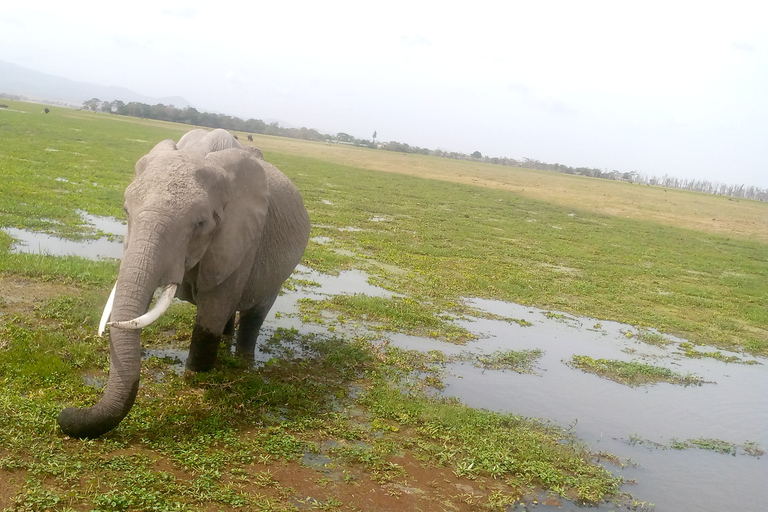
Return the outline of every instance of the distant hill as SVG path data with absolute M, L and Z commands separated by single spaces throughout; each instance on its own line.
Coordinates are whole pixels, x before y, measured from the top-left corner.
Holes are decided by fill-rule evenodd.
M 126 103 L 137 102 L 153 105 L 160 103 L 181 108 L 192 106 L 187 100 L 181 97 L 173 97 L 155 98 L 139 94 L 126 88 L 114 86 L 106 86 L 85 82 L 80 82 L 57 76 L 32 70 L 9 62 L 0 61 L 0 93 L 22 96 L 32 100 L 47 102 L 62 103 L 79 107 L 86 101 L 95 98 L 105 101 L 121 100 Z

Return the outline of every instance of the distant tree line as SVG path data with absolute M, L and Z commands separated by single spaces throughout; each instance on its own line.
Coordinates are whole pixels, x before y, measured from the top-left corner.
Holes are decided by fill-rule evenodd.
M 245 120 L 227 115 L 201 112 L 192 107 L 180 108 L 158 104 L 153 106 L 137 102 L 104 101 L 94 98 L 83 103 L 84 109 L 122 115 L 160 120 L 251 133 L 279 136 L 323 142 L 330 142 L 404 153 L 429 155 L 438 157 L 482 162 L 491 164 L 532 169 L 658 186 L 740 198 L 768 201 L 768 190 L 753 186 L 724 184 L 694 179 L 681 179 L 668 176 L 659 177 L 643 175 L 635 171 L 630 172 L 582 167 L 572 167 L 557 163 L 551 164 L 528 158 L 518 160 L 513 158 L 484 156 L 478 151 L 468 154 L 423 148 L 394 141 L 375 143 L 376 131 L 372 140 L 358 139 L 346 133 L 340 132 L 335 135 L 323 134 L 314 129 L 280 127 L 277 122 L 267 123 L 258 119 Z
M 322 134 L 313 129 L 280 127 L 277 122 L 267 123 L 261 120 L 252 118 L 247 120 L 227 115 L 201 112 L 193 107 L 188 107 L 181 109 L 171 105 L 150 105 L 138 102 L 125 103 L 119 100 L 111 101 L 104 101 L 94 98 L 83 103 L 83 108 L 90 110 L 142 118 L 153 119 L 213 128 L 217 128 L 250 133 L 280 136 L 301 139 L 319 141 L 331 141 L 336 140 L 334 136 Z
M 472 156 L 463 155 L 464 159 L 481 161 L 489 163 L 577 175 L 663 187 L 680 189 L 739 198 L 768 201 L 768 190 L 753 186 L 727 184 L 697 179 L 682 179 L 665 175 L 661 177 L 644 175 L 636 171 L 628 172 L 612 171 L 583 167 L 570 167 L 558 163 L 550 164 L 527 158 L 520 161 L 508 158 L 486 157 L 473 158 Z M 450 158 L 457 158 L 452 153 Z

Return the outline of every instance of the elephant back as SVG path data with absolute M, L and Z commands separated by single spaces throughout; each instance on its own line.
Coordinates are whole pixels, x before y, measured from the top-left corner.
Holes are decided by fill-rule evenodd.
M 176 146 L 179 150 L 185 149 L 199 151 L 206 155 L 210 153 L 232 148 L 237 148 L 242 149 L 242 147 L 236 139 L 227 131 L 223 129 L 216 129 L 210 132 L 203 129 L 196 129 L 188 132 L 180 138 Z

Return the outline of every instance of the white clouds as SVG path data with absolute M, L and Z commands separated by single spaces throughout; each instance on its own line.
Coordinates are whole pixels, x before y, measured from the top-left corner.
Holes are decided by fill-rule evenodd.
M 193 19 L 197 18 L 198 11 L 195 7 L 187 5 L 179 6 L 180 7 L 162 9 L 162 13 L 168 16 L 177 18 L 186 19 Z
M 508 88 L 518 94 L 522 102 L 528 106 L 550 113 L 565 115 L 574 113 L 574 110 L 566 105 L 562 100 L 552 95 L 538 91 L 531 87 L 524 84 L 512 82 L 508 84 Z
M 133 88 L 146 95 L 183 95 L 198 107 L 245 117 L 281 119 L 289 123 L 368 136 L 375 129 L 384 137 L 418 145 L 583 165 L 686 177 L 705 172 L 768 186 L 765 142 L 768 114 L 764 91 L 768 89 L 768 34 L 763 27 L 767 9 L 755 2 L 731 2 L 719 6 L 694 2 L 482 2 L 454 6 L 441 2 L 255 2 L 226 5 L 193 1 L 142 0 L 78 10 L 45 0 L 36 3 L 12 1 L 0 20 L 0 59 L 70 78 Z

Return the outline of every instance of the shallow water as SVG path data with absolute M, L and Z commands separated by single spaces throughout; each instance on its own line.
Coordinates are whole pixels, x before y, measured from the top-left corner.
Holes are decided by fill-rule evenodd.
M 594 452 L 602 451 L 619 456 L 627 467 L 604 464 L 613 473 L 638 483 L 622 487 L 640 501 L 654 504 L 657 512 L 692 510 L 736 510 L 752 512 L 768 510 L 768 456 L 752 457 L 739 448 L 735 456 L 696 448 L 677 450 L 669 447 L 674 440 L 712 438 L 741 446 L 750 441 L 765 450 L 768 444 L 768 360 L 739 355 L 743 360 L 756 360 L 758 365 L 728 364 L 710 358 L 694 359 L 683 357 L 676 349 L 680 340 L 667 336 L 673 343 L 663 347 L 649 345 L 629 335 L 638 333 L 634 326 L 569 315 L 551 319 L 548 311 L 497 301 L 471 299 L 466 302 L 478 310 L 533 323 L 527 328 L 513 322 L 477 318 L 459 323 L 482 338 L 465 346 L 399 334 L 388 334 L 393 345 L 420 350 L 440 350 L 452 354 L 467 352 L 489 354 L 497 350 L 543 349 L 536 374 L 483 370 L 463 362 L 448 365 L 444 395 L 457 397 L 470 406 L 538 418 L 568 428 Z M 682 374 L 693 373 L 712 383 L 686 387 L 664 383 L 632 388 L 574 369 L 564 363 L 575 354 L 607 359 L 634 360 L 665 367 Z M 295 312 L 298 297 L 343 293 L 392 294 L 368 284 L 364 273 L 359 271 L 342 272 L 339 276 L 326 276 L 304 269 L 299 277 L 321 283 L 321 287 L 281 295 L 265 325 L 267 337 L 275 327 L 296 327 L 302 332 L 325 332 L 326 327 L 305 324 L 285 315 L 275 318 L 274 311 Z
M 530 320 L 534 326 L 526 327 L 499 321 L 479 320 L 464 326 L 488 337 L 472 345 L 472 350 L 483 351 L 538 348 L 546 351 L 539 363 L 539 375 L 520 375 L 513 372 L 483 371 L 466 364 L 450 365 L 445 395 L 458 397 L 467 405 L 551 420 L 562 427 L 574 425 L 573 432 L 594 451 L 604 451 L 632 461 L 638 466 L 620 470 L 607 464 L 608 469 L 629 479 L 637 479 L 637 485 L 625 489 L 640 500 L 654 503 L 657 511 L 702 510 L 723 510 L 760 511 L 768 509 L 768 458 L 748 456 L 740 449 L 735 456 L 698 449 L 674 450 L 653 444 L 669 446 L 674 440 L 717 439 L 739 445 L 752 441 L 764 449 L 768 444 L 768 361 L 762 360 L 760 365 L 727 364 L 713 359 L 691 359 L 675 354 L 674 345 L 661 349 L 627 337 L 624 333 L 634 331 L 630 326 L 602 321 L 602 329 L 592 330 L 597 320 L 581 317 L 565 322 L 547 319 L 544 311 L 495 301 L 473 301 L 475 306 L 490 312 Z M 611 359 L 636 360 L 670 368 L 679 373 L 693 373 L 715 383 L 684 387 L 665 383 L 633 388 L 573 369 L 563 363 L 575 354 Z M 631 355 L 622 350 L 635 350 Z
M 466 352 L 489 354 L 497 350 L 543 349 L 535 374 L 519 374 L 509 371 L 483 370 L 462 362 L 447 366 L 445 395 L 458 397 L 469 406 L 539 418 L 570 429 L 592 451 L 618 455 L 627 466 L 621 468 L 605 462 L 606 469 L 637 484 L 622 487 L 640 501 L 654 504 L 657 512 L 741 510 L 747 512 L 768 511 L 768 456 L 749 456 L 741 448 L 733 455 L 693 448 L 678 450 L 668 448 L 674 440 L 711 438 L 742 446 L 749 441 L 764 449 L 768 446 L 768 360 L 740 356 L 745 360 L 758 360 L 758 365 L 728 364 L 716 360 L 683 358 L 676 350 L 678 340 L 665 347 L 651 346 L 627 335 L 638 332 L 633 326 L 566 314 L 554 319 L 544 310 L 496 301 L 472 299 L 466 302 L 476 309 L 514 319 L 526 320 L 533 325 L 524 327 L 514 322 L 478 318 L 458 322 L 481 338 L 465 346 L 399 334 L 387 334 L 393 345 L 419 350 L 441 350 L 450 354 Z M 299 297 L 321 298 L 342 293 L 359 293 L 387 297 L 394 294 L 368 283 L 366 273 L 352 269 L 330 277 L 300 266 L 296 277 L 318 283 L 317 287 L 303 287 L 280 296 L 265 322 L 261 341 L 267 340 L 277 328 L 296 328 L 302 333 L 328 333 L 328 326 L 301 323 L 297 317 Z M 693 373 L 712 383 L 686 387 L 663 383 L 631 388 L 570 367 L 563 363 L 576 354 L 608 359 L 635 360 L 672 369 L 678 373 Z M 148 350 L 143 356 L 174 357 L 181 362 L 172 369 L 182 372 L 187 350 Z M 273 356 L 257 351 L 255 363 L 260 364 Z M 348 325 L 335 331 L 349 333 L 361 328 Z
M 112 240 L 106 236 L 94 240 L 74 241 L 56 237 L 45 233 L 12 228 L 2 228 L 16 240 L 10 252 L 20 253 L 43 254 L 57 256 L 79 256 L 90 259 L 121 258 L 123 251 L 122 236 L 125 232 L 126 227 L 122 222 L 109 217 L 101 217 L 92 215 L 82 211 L 80 213 L 85 223 L 96 232 L 100 231 L 110 235 L 117 235 L 118 240 Z

